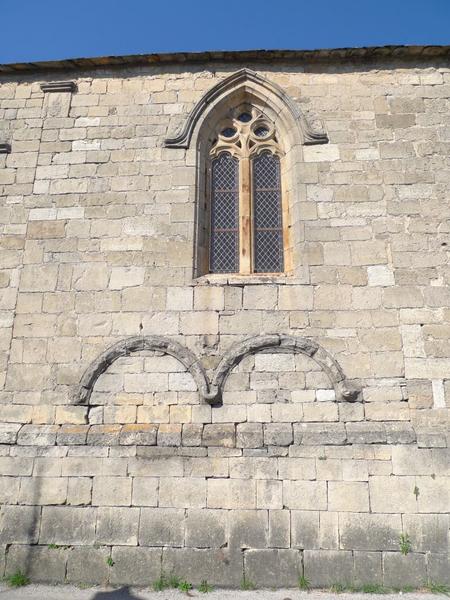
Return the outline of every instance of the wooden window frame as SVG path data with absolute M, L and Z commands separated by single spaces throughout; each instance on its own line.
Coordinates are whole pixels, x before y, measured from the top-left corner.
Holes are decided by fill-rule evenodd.
M 254 108 L 246 109 L 241 108 L 230 118 L 223 120 L 218 128 L 218 134 L 212 145 L 209 155 L 205 185 L 209 200 L 207 204 L 207 220 L 209 231 L 207 266 L 206 272 L 212 275 L 226 275 L 226 273 L 214 273 L 210 268 L 211 236 L 211 205 L 213 200 L 212 179 L 212 162 L 223 152 L 227 152 L 239 159 L 239 271 L 228 273 L 232 275 L 253 276 L 272 276 L 277 277 L 285 275 L 290 265 L 287 249 L 289 245 L 289 208 L 287 202 L 287 195 L 284 191 L 283 175 L 284 153 L 277 138 L 275 126 L 262 112 Z M 275 272 L 254 272 L 254 213 L 252 184 L 253 178 L 253 162 L 252 158 L 262 152 L 270 152 L 278 156 L 280 161 L 280 213 L 282 225 L 283 270 Z M 257 127 L 265 127 L 268 131 L 267 135 L 259 139 L 253 134 Z M 238 120 L 244 112 L 252 118 L 245 122 Z M 227 130 L 235 129 L 235 134 L 227 137 L 221 133 Z

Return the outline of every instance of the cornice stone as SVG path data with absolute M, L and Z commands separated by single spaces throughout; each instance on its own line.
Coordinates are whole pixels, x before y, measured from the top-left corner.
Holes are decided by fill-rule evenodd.
M 41 89 L 44 93 L 51 92 L 67 92 L 72 93 L 76 91 L 77 87 L 75 82 L 71 81 L 62 81 L 58 82 L 51 82 L 41 83 Z

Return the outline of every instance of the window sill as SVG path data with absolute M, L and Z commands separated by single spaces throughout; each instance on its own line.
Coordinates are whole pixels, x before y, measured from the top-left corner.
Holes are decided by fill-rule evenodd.
M 254 274 L 250 275 L 228 274 L 208 274 L 199 277 L 193 280 L 193 285 L 218 285 L 265 285 L 269 284 L 286 285 L 304 284 L 305 282 L 297 278 L 290 275 L 280 274 L 266 274 L 262 275 Z

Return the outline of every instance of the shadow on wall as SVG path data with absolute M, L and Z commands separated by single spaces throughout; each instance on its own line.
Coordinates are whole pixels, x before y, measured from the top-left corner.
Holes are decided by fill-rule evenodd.
M 130 590 L 129 586 L 125 586 L 115 590 L 110 591 L 100 592 L 96 593 L 92 600 L 142 600 L 142 597 L 137 596 L 133 594 Z

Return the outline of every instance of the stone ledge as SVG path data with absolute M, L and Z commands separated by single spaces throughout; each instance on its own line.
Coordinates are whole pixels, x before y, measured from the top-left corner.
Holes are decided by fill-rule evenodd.
M 448 438 L 442 430 L 417 432 L 410 423 L 389 422 L 383 423 L 365 422 L 333 422 L 259 423 L 169 424 L 165 423 L 58 425 L 3 424 L 0 430 L 0 443 L 5 445 L 36 446 L 141 446 L 155 446 L 172 449 L 175 453 L 178 448 L 209 448 L 223 451 L 227 449 L 248 450 L 264 450 L 280 447 L 284 450 L 291 446 L 332 445 L 330 446 L 375 444 L 380 445 L 417 445 L 421 448 L 448 448 Z M 245 436 L 244 425 L 248 428 L 257 427 L 257 431 L 249 430 Z
M 44 93 L 55 92 L 67 92 L 72 93 L 76 91 L 77 89 L 76 83 L 72 81 L 62 81 L 58 82 L 50 82 L 42 83 L 40 87 Z

